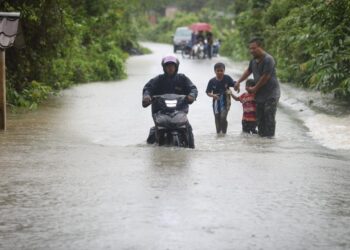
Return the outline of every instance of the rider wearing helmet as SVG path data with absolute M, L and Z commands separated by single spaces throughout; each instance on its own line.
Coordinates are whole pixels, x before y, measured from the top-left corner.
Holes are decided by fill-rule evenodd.
M 152 96 L 154 95 L 171 94 L 186 95 L 187 102 L 190 104 L 194 102 L 198 94 L 198 91 L 196 87 L 188 77 L 183 74 L 178 73 L 179 61 L 175 55 L 169 55 L 162 58 L 161 64 L 163 68 L 164 74 L 159 75 L 153 78 L 144 86 L 143 91 L 143 98 L 142 103 L 143 107 L 147 107 L 151 104 Z M 153 134 L 154 129 L 151 128 L 150 134 L 147 140 L 148 143 L 154 143 L 155 139 Z M 152 105 L 152 115 L 159 111 L 155 105 Z M 192 129 L 189 123 L 190 132 L 192 139 L 192 147 L 194 147 L 194 143 L 193 138 Z M 187 113 L 188 111 L 188 106 L 187 103 L 184 111 Z

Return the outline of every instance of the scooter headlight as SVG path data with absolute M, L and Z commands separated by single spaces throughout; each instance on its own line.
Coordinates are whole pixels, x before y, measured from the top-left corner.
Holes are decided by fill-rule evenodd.
M 177 105 L 177 100 L 165 100 L 165 103 L 168 108 L 175 108 Z

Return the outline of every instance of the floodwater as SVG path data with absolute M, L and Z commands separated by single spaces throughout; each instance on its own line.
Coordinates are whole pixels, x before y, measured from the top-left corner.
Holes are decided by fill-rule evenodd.
M 160 57 L 172 51 L 172 46 L 157 44 L 145 43 L 155 54 L 129 58 L 127 66 L 129 75 L 128 79 L 116 82 L 103 82 L 80 85 L 62 92 L 36 111 L 23 114 L 9 114 L 7 131 L 0 133 L 0 249 L 12 250 L 21 249 L 87 250 L 106 249 L 163 249 L 269 249 L 350 249 L 350 144 L 348 114 L 332 115 L 314 110 L 298 101 L 295 96 L 309 96 L 296 91 L 289 86 L 283 86 L 283 93 L 277 115 L 277 130 L 275 140 L 241 134 L 241 120 L 242 109 L 240 103 L 233 103 L 229 115 L 229 127 L 227 136 L 216 136 L 210 98 L 205 95 L 206 83 L 214 76 L 213 65 L 220 60 L 227 64 L 226 73 L 237 79 L 246 65 L 233 63 L 223 57 L 210 60 L 197 60 L 181 59 L 180 71 L 190 77 L 199 89 L 199 98 L 190 108 L 189 118 L 194 130 L 196 149 L 181 149 L 146 145 L 145 140 L 152 121 L 149 108 L 144 110 L 141 105 L 141 92 L 144 85 L 150 78 L 161 72 Z

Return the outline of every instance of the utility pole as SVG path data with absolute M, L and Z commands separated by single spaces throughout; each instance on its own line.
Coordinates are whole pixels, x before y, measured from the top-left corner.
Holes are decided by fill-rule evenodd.
M 5 130 L 6 128 L 6 81 L 5 62 L 5 50 L 2 50 L 1 48 L 0 53 L 0 130 Z
M 18 28 L 18 24 L 20 13 L 18 12 L 0 12 L 0 130 L 6 130 L 6 77 L 5 54 L 5 50 L 13 45 L 16 37 Z

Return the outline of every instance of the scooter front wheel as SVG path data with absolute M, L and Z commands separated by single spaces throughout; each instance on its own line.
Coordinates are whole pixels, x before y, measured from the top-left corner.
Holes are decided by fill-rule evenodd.
M 179 136 L 178 134 L 174 134 L 172 140 L 174 141 L 172 142 L 174 146 L 179 147 L 181 146 Z

